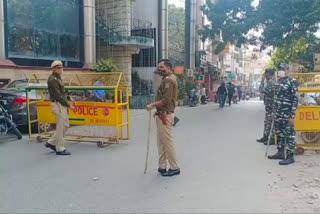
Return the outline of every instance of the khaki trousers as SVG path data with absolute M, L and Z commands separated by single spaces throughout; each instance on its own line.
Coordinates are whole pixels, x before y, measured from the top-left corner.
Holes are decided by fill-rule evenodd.
M 172 131 L 174 120 L 174 114 L 170 114 L 168 115 L 167 116 L 167 125 L 164 125 L 161 120 L 157 117 L 156 116 L 157 130 L 157 141 L 159 157 L 159 168 L 164 169 L 168 168 L 167 167 L 167 163 L 169 163 L 170 169 L 175 170 L 175 169 L 179 169 L 179 167 L 176 155 L 175 143 L 174 143 L 172 135 Z
M 56 118 L 56 131 L 52 138 L 50 139 L 49 139 L 48 143 L 49 143 L 56 146 L 56 148 L 57 152 L 61 152 L 65 150 L 64 143 L 64 138 L 67 130 L 69 126 L 69 120 L 68 116 L 67 107 L 66 107 L 62 105 L 58 102 L 52 102 L 51 105 L 52 112 L 55 114 Z

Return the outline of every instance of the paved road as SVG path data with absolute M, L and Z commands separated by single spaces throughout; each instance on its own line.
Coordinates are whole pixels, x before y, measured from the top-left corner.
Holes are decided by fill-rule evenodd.
M 281 170 L 276 162 L 264 159 L 265 146 L 254 142 L 262 134 L 263 106 L 262 102 L 250 101 L 220 110 L 216 104 L 212 104 L 191 108 L 180 108 L 176 114 L 182 119 L 174 131 L 182 175 L 170 178 L 165 178 L 157 175 L 157 160 L 155 130 L 155 126 L 153 122 L 152 140 L 149 169 L 145 176 L 143 173 L 146 149 L 147 128 L 148 114 L 143 111 L 135 111 L 132 115 L 132 137 L 130 141 L 100 149 L 93 144 L 72 144 L 67 146 L 73 154 L 69 157 L 60 157 L 48 151 L 43 145 L 27 141 L 16 141 L 12 138 L 0 138 L 0 212 L 21 212 L 25 213 L 64 212 L 92 213 L 97 212 L 197 212 L 278 212 L 282 212 L 281 202 L 270 193 L 268 185 L 277 176 L 269 172 L 271 168 Z

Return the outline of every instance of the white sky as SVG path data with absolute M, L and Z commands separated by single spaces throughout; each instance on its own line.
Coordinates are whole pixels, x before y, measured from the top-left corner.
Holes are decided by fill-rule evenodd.
M 185 5 L 185 0 L 168 0 L 169 5 L 170 4 L 174 4 L 178 7 L 183 7 L 184 9 Z

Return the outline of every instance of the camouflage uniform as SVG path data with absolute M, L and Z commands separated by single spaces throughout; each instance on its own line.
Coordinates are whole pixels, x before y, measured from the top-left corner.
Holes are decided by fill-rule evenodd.
M 295 118 L 297 108 L 298 104 L 298 84 L 296 80 L 289 77 L 286 77 L 281 79 L 276 83 L 275 88 L 275 104 L 274 108 L 275 126 L 275 131 L 277 135 L 278 149 L 286 148 L 287 155 L 293 155 L 295 150 L 296 145 L 295 138 L 295 129 L 289 125 L 289 118 Z
M 262 81 L 259 88 L 260 92 L 264 94 L 265 112 L 264 131 L 264 136 L 268 138 L 271 130 L 272 122 L 272 115 L 274 107 L 274 99 L 275 81 L 272 79 L 271 79 L 267 82 L 266 86 Z

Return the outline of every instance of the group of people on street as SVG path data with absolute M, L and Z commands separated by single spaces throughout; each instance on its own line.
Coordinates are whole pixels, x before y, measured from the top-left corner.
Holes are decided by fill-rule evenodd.
M 277 148 L 278 150 L 276 154 L 268 156 L 269 159 L 282 160 L 278 163 L 281 165 L 288 165 L 295 162 L 294 157 L 296 144 L 295 139 L 295 131 L 294 126 L 299 94 L 298 93 L 298 84 L 296 80 L 288 76 L 289 72 L 289 66 L 285 63 L 281 63 L 279 67 L 278 76 L 278 81 L 275 80 L 275 69 L 270 68 L 266 69 L 259 90 L 264 94 L 265 114 L 263 138 L 256 140 L 262 143 L 272 145 L 277 144 Z
M 265 116 L 263 137 L 257 141 L 265 144 L 269 141 L 270 145 L 277 143 L 278 153 L 268 156 L 269 159 L 280 159 L 279 165 L 286 165 L 294 163 L 295 144 L 295 136 L 294 123 L 298 102 L 298 90 L 297 82 L 288 76 L 289 68 L 287 64 L 282 63 L 278 72 L 279 81 L 275 81 L 275 69 L 266 69 L 261 83 L 260 90 L 264 95 L 265 111 Z M 172 134 L 173 126 L 177 123 L 179 119 L 175 117 L 175 112 L 178 86 L 176 78 L 173 73 L 171 61 L 164 59 L 159 61 L 158 68 L 158 74 L 162 76 L 162 80 L 156 94 L 156 98 L 154 102 L 146 106 L 146 110 L 149 111 L 156 107 L 157 141 L 159 158 L 158 167 L 158 172 L 163 176 L 172 176 L 180 174 L 180 169 L 177 157 L 175 145 Z M 51 66 L 53 70 L 52 74 L 48 79 L 48 89 L 51 102 L 51 108 L 56 117 L 56 134 L 44 145 L 52 150 L 58 155 L 71 155 L 71 153 L 64 148 L 64 139 L 69 123 L 67 109 L 75 110 L 75 105 L 64 89 L 64 85 L 61 76 L 63 72 L 63 65 L 61 61 L 54 61 Z M 226 85 L 223 81 L 218 90 L 217 95 L 222 109 L 227 99 L 230 106 L 233 99 L 237 99 L 241 100 L 242 92 L 240 88 L 236 88 L 231 82 Z
M 236 87 L 235 85 L 230 82 L 226 85 L 224 81 L 223 81 L 217 91 L 217 94 L 219 106 L 220 108 L 224 108 L 225 103 L 227 98 L 228 98 L 228 103 L 230 107 L 232 104 L 232 102 L 236 104 L 241 101 L 242 95 L 242 91 L 240 87 Z
M 154 108 L 158 109 L 155 114 L 157 125 L 157 141 L 159 156 L 159 166 L 158 171 L 163 176 L 172 176 L 180 174 L 180 168 L 177 159 L 175 145 L 172 134 L 172 128 L 179 120 L 174 114 L 176 104 L 178 87 L 176 77 L 173 73 L 171 61 L 164 59 L 159 61 L 158 68 L 159 75 L 162 75 L 162 80 L 157 92 L 156 101 L 146 106 L 146 109 L 149 111 Z M 62 79 L 63 69 L 63 65 L 61 61 L 54 61 L 51 66 L 53 72 L 49 77 L 47 82 L 51 103 L 51 109 L 56 117 L 56 131 L 53 137 L 46 142 L 45 147 L 46 147 L 52 150 L 58 155 L 72 155 L 64 146 L 64 137 L 69 126 L 68 109 L 75 111 L 76 107 L 71 97 L 66 93 Z M 95 96 L 102 98 L 104 95 L 98 91 L 94 91 Z M 101 83 L 95 81 L 94 85 L 100 85 Z

